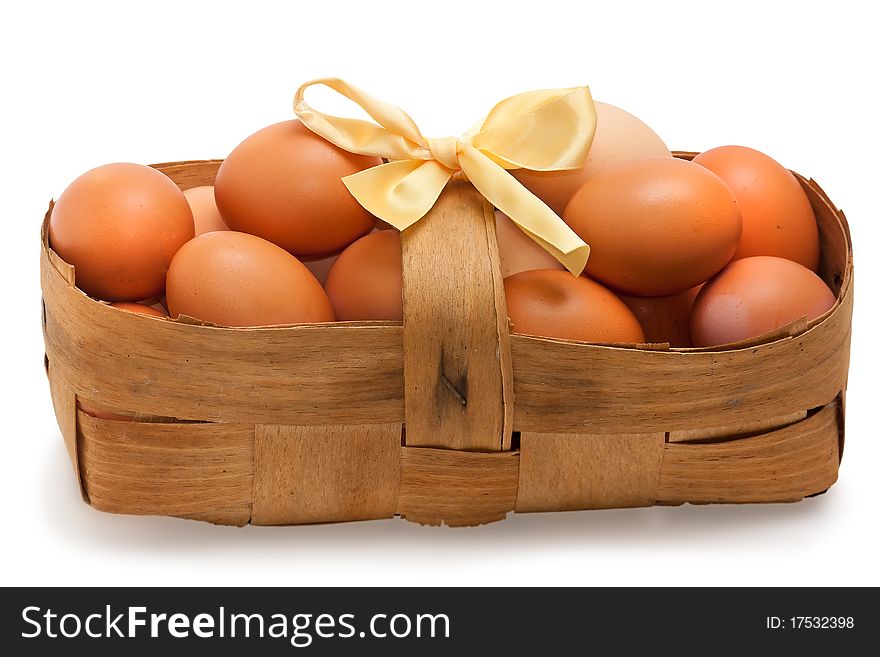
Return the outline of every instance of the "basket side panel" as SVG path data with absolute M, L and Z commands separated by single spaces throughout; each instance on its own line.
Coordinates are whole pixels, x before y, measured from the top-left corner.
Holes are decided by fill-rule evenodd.
M 846 383 L 849 361 L 852 291 L 848 285 L 840 304 L 830 316 L 801 335 L 743 349 L 714 352 L 664 352 L 603 347 L 513 335 L 511 341 L 514 364 L 516 405 L 514 430 L 524 431 L 575 433 L 636 433 L 695 430 L 762 421 L 825 405 L 835 399 Z
M 836 482 L 839 462 L 838 417 L 836 401 L 802 421 L 778 430 L 748 438 L 707 444 L 666 444 L 661 468 L 658 501 L 664 503 L 728 503 L 796 501 L 810 495 L 825 491 Z
M 253 482 L 253 459 L 254 427 L 245 425 L 199 423 L 181 424 L 134 422 L 98 419 L 79 411 L 78 417 L 81 473 L 92 506 L 102 511 L 140 515 L 162 515 L 197 518 L 221 524 L 245 525 L 250 519 Z
M 659 481 L 660 464 L 665 442 L 665 433 L 612 435 L 588 434 L 547 434 L 523 432 L 521 438 L 520 475 L 516 511 L 523 512 L 649 506 L 656 500 Z
M 402 334 L 400 326 L 335 324 L 261 329 L 226 329 L 182 324 L 121 311 L 90 299 L 71 284 L 50 262 L 52 252 L 43 248 L 42 285 L 46 308 L 45 345 L 51 365 L 72 385 L 76 394 L 103 407 L 128 411 L 141 416 L 160 416 L 213 422 L 299 424 L 401 422 L 404 416 Z
M 401 438 L 402 428 L 400 424 L 350 426 L 272 426 L 258 425 L 255 431 L 253 508 L 251 522 L 256 525 L 279 525 L 391 518 L 395 513 L 399 485 Z

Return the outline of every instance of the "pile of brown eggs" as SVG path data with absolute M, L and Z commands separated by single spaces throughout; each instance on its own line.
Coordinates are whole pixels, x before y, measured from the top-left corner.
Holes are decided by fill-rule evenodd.
M 819 263 L 819 234 L 810 202 L 794 176 L 770 157 L 745 147 L 726 146 L 706 151 L 691 161 L 673 158 L 662 140 L 639 119 L 612 105 L 597 103 L 598 125 L 588 161 L 582 169 L 550 173 L 512 171 L 522 183 L 558 213 L 593 249 L 584 274 L 575 278 L 501 213 L 495 213 L 509 317 L 516 333 L 603 343 L 668 343 L 675 347 L 719 345 L 756 337 L 797 320 L 817 318 L 833 306 L 836 297 L 816 273 Z M 110 164 L 88 171 L 72 183 L 57 200 L 49 222 L 49 245 L 74 268 L 78 288 L 121 309 L 165 318 L 183 315 L 220 326 L 245 327 L 356 320 L 400 320 L 402 316 L 402 269 L 399 233 L 376 220 L 351 197 L 340 178 L 379 164 L 379 159 L 342 151 L 293 120 L 266 127 L 243 141 L 220 166 L 214 186 L 180 190 L 168 177 L 153 168 L 134 164 Z

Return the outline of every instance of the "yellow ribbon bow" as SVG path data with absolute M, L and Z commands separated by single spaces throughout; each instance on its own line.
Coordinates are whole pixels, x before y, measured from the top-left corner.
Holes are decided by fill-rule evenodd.
M 581 274 L 589 257 L 590 247 L 547 206 L 506 171 L 521 168 L 537 171 L 558 171 L 583 167 L 597 126 L 595 108 L 588 87 L 530 91 L 500 101 L 480 123 L 461 137 L 425 138 L 409 115 L 398 107 L 382 102 L 338 78 L 325 78 L 304 83 L 295 94 L 294 111 L 306 127 L 342 149 L 359 154 L 381 157 L 391 161 L 341 179 L 349 191 L 365 209 L 402 231 L 426 216 L 451 178 L 460 171 L 486 199 L 506 215 L 574 275 Z M 304 99 L 305 90 L 314 85 L 325 85 L 363 108 L 376 122 L 332 116 L 313 109 Z

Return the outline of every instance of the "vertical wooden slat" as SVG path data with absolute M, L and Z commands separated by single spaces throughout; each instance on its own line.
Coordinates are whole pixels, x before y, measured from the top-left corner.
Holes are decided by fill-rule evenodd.
M 434 207 L 423 220 L 402 233 L 404 282 L 404 364 L 406 445 L 440 447 L 462 450 L 498 451 L 509 445 L 512 426 L 512 385 L 508 329 L 492 208 L 469 183 L 453 182 L 445 190 Z

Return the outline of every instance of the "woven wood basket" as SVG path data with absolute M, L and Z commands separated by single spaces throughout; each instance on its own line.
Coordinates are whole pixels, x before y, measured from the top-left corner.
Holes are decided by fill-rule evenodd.
M 276 525 L 361 520 L 401 516 L 424 524 L 473 525 L 502 519 L 509 513 L 696 503 L 789 502 L 823 492 L 836 481 L 842 449 L 852 306 L 852 255 L 848 223 L 815 182 L 799 177 L 818 218 L 822 245 L 821 276 L 839 296 L 835 307 L 817 321 L 796 323 L 762 339 L 722 349 L 676 349 L 663 345 L 605 346 L 509 334 L 492 209 L 467 183 L 451 183 L 427 218 L 403 234 L 404 323 L 357 322 L 234 330 L 123 313 L 88 297 L 74 286 L 74 270 L 50 249 L 43 224 L 41 262 L 46 365 L 55 412 L 86 502 L 106 512 L 176 516 L 232 525 Z M 212 183 L 220 160 L 155 165 L 183 189 Z M 99 408 L 134 413 L 138 421 L 99 419 L 78 409 L 78 400 Z

